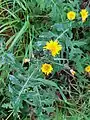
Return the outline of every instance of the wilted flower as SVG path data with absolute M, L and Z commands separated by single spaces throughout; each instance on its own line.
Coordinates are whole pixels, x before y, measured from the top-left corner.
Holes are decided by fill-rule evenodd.
M 76 73 L 73 69 L 70 69 L 71 74 L 74 76 Z
M 24 63 L 30 62 L 30 59 L 26 58 L 25 60 L 24 58 Z

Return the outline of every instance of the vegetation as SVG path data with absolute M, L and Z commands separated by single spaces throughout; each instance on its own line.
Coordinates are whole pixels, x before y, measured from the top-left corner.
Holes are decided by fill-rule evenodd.
M 80 0 L 0 0 L 0 120 L 90 120 L 90 4 L 88 0 L 84 1 Z

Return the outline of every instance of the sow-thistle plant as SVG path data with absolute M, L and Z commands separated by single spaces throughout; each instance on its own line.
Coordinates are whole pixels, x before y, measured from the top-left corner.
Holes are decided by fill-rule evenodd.
M 41 68 L 42 72 L 46 74 L 47 75 L 49 75 L 53 70 L 53 69 L 52 65 L 45 63 L 44 64 L 43 63 Z
M 19 120 L 17 119 L 23 120 L 32 118 L 35 120 L 54 120 L 55 111 L 58 115 L 58 120 L 59 118 L 68 119 L 61 113 L 66 113 L 65 115 L 72 119 L 79 119 L 82 115 L 83 120 L 90 116 L 88 100 L 90 98 L 88 97 L 89 93 L 87 89 L 89 84 L 88 76 L 90 75 L 90 65 L 88 64 L 85 69 L 85 75 L 81 73 L 83 73 L 83 65 L 89 62 L 89 40 L 88 21 L 83 29 L 81 29 L 84 25 L 80 24 L 86 21 L 89 13 L 86 9 L 79 10 L 79 4 L 80 0 L 72 1 L 72 6 L 70 0 L 19 0 L 8 2 L 10 0 L 1 0 L 1 7 L 2 11 L 6 11 L 0 13 L 1 19 L 0 26 L 0 31 L 1 35 L 0 40 L 4 42 L 0 42 L 0 83 L 1 81 L 0 88 L 0 119 L 5 120 L 3 119 L 9 120 L 12 116 L 12 119 Z M 65 16 L 66 10 L 72 8 L 72 10 L 68 11 Z M 8 51 L 3 47 L 8 46 L 9 49 Z M 86 107 L 81 108 L 84 102 Z M 46 39 L 50 39 L 44 45 Z M 54 40 L 51 39 L 57 36 L 58 37 Z M 8 53 L 10 50 L 14 55 Z M 77 81 L 73 81 L 74 78 L 79 80 Z M 78 15 L 82 19 L 79 21 Z M 43 52 L 42 49 L 43 49 L 48 52 Z M 60 55 L 61 49 L 62 50 L 61 57 Z M 60 40 L 62 44 L 59 43 L 59 39 Z M 6 20 L 3 19 L 7 16 Z M 67 106 L 67 110 L 65 107 L 62 106 Z M 74 11 L 80 11 L 78 13 Z M 84 52 L 86 49 L 86 55 Z M 46 78 L 44 80 L 44 74 Z M 85 44 L 84 49 L 82 48 Z M 42 31 L 44 33 L 41 35 Z M 31 56 L 32 52 L 34 54 Z M 73 69 L 75 67 L 76 71 Z M 59 116 L 58 112 L 60 114 L 60 118 Z M 20 62 L 23 61 L 23 64 Z M 80 95 L 85 96 L 81 97 Z M 50 32 L 44 32 L 49 31 Z M 78 39 L 84 39 L 82 40 Z M 80 112 L 83 111 L 83 113 Z M 57 120 L 57 114 L 56 117 Z
M 67 18 L 70 20 L 74 20 L 76 16 L 76 13 L 73 11 L 71 11 L 67 13 Z
M 59 55 L 59 53 L 62 49 L 62 47 L 57 40 L 53 41 L 54 40 L 50 40 L 50 41 L 46 43 L 46 46 L 42 47 L 50 51 L 53 57 L 55 57 L 58 53 Z
M 86 9 L 82 9 L 80 13 L 82 18 L 82 22 L 85 22 L 87 17 L 88 17 L 88 11 Z
M 90 66 L 89 64 L 86 68 L 85 66 L 85 72 L 89 73 L 90 71 Z

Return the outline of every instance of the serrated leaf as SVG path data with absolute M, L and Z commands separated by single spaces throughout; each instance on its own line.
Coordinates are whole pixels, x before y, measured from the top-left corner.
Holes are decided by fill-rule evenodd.
M 80 47 L 85 45 L 86 44 L 88 43 L 81 41 L 72 41 L 73 46 L 77 46 Z
M 17 85 L 22 86 L 19 81 L 15 76 L 11 75 L 10 74 L 9 78 L 12 84 L 13 84 Z
M 45 110 L 49 113 L 54 112 L 55 108 L 53 107 L 46 107 Z
M 7 109 L 8 108 L 12 109 L 12 107 L 10 103 L 6 103 L 2 104 L 2 107 Z

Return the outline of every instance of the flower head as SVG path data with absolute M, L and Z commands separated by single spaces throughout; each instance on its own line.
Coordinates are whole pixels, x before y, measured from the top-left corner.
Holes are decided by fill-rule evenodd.
M 71 11 L 67 13 L 67 18 L 70 20 L 74 20 L 76 16 L 76 13 L 73 11 Z
M 70 69 L 71 74 L 74 76 L 76 73 L 73 69 Z
M 41 68 L 42 72 L 46 74 L 47 75 L 49 75 L 53 70 L 52 66 L 49 64 L 45 63 L 44 65 L 43 63 Z
M 85 72 L 88 72 L 89 74 L 90 70 L 90 65 L 89 65 L 85 68 Z
M 26 63 L 30 62 L 30 59 L 26 58 L 25 60 L 24 58 L 24 63 Z
M 88 11 L 86 9 L 82 9 L 80 13 L 82 18 L 82 22 L 85 22 L 87 17 L 88 17 Z
M 59 53 L 59 52 L 62 48 L 62 46 L 58 43 L 57 39 L 56 41 L 50 40 L 50 42 L 47 42 L 45 47 L 44 45 L 44 48 L 50 51 L 52 55 L 53 56 L 54 56 Z

